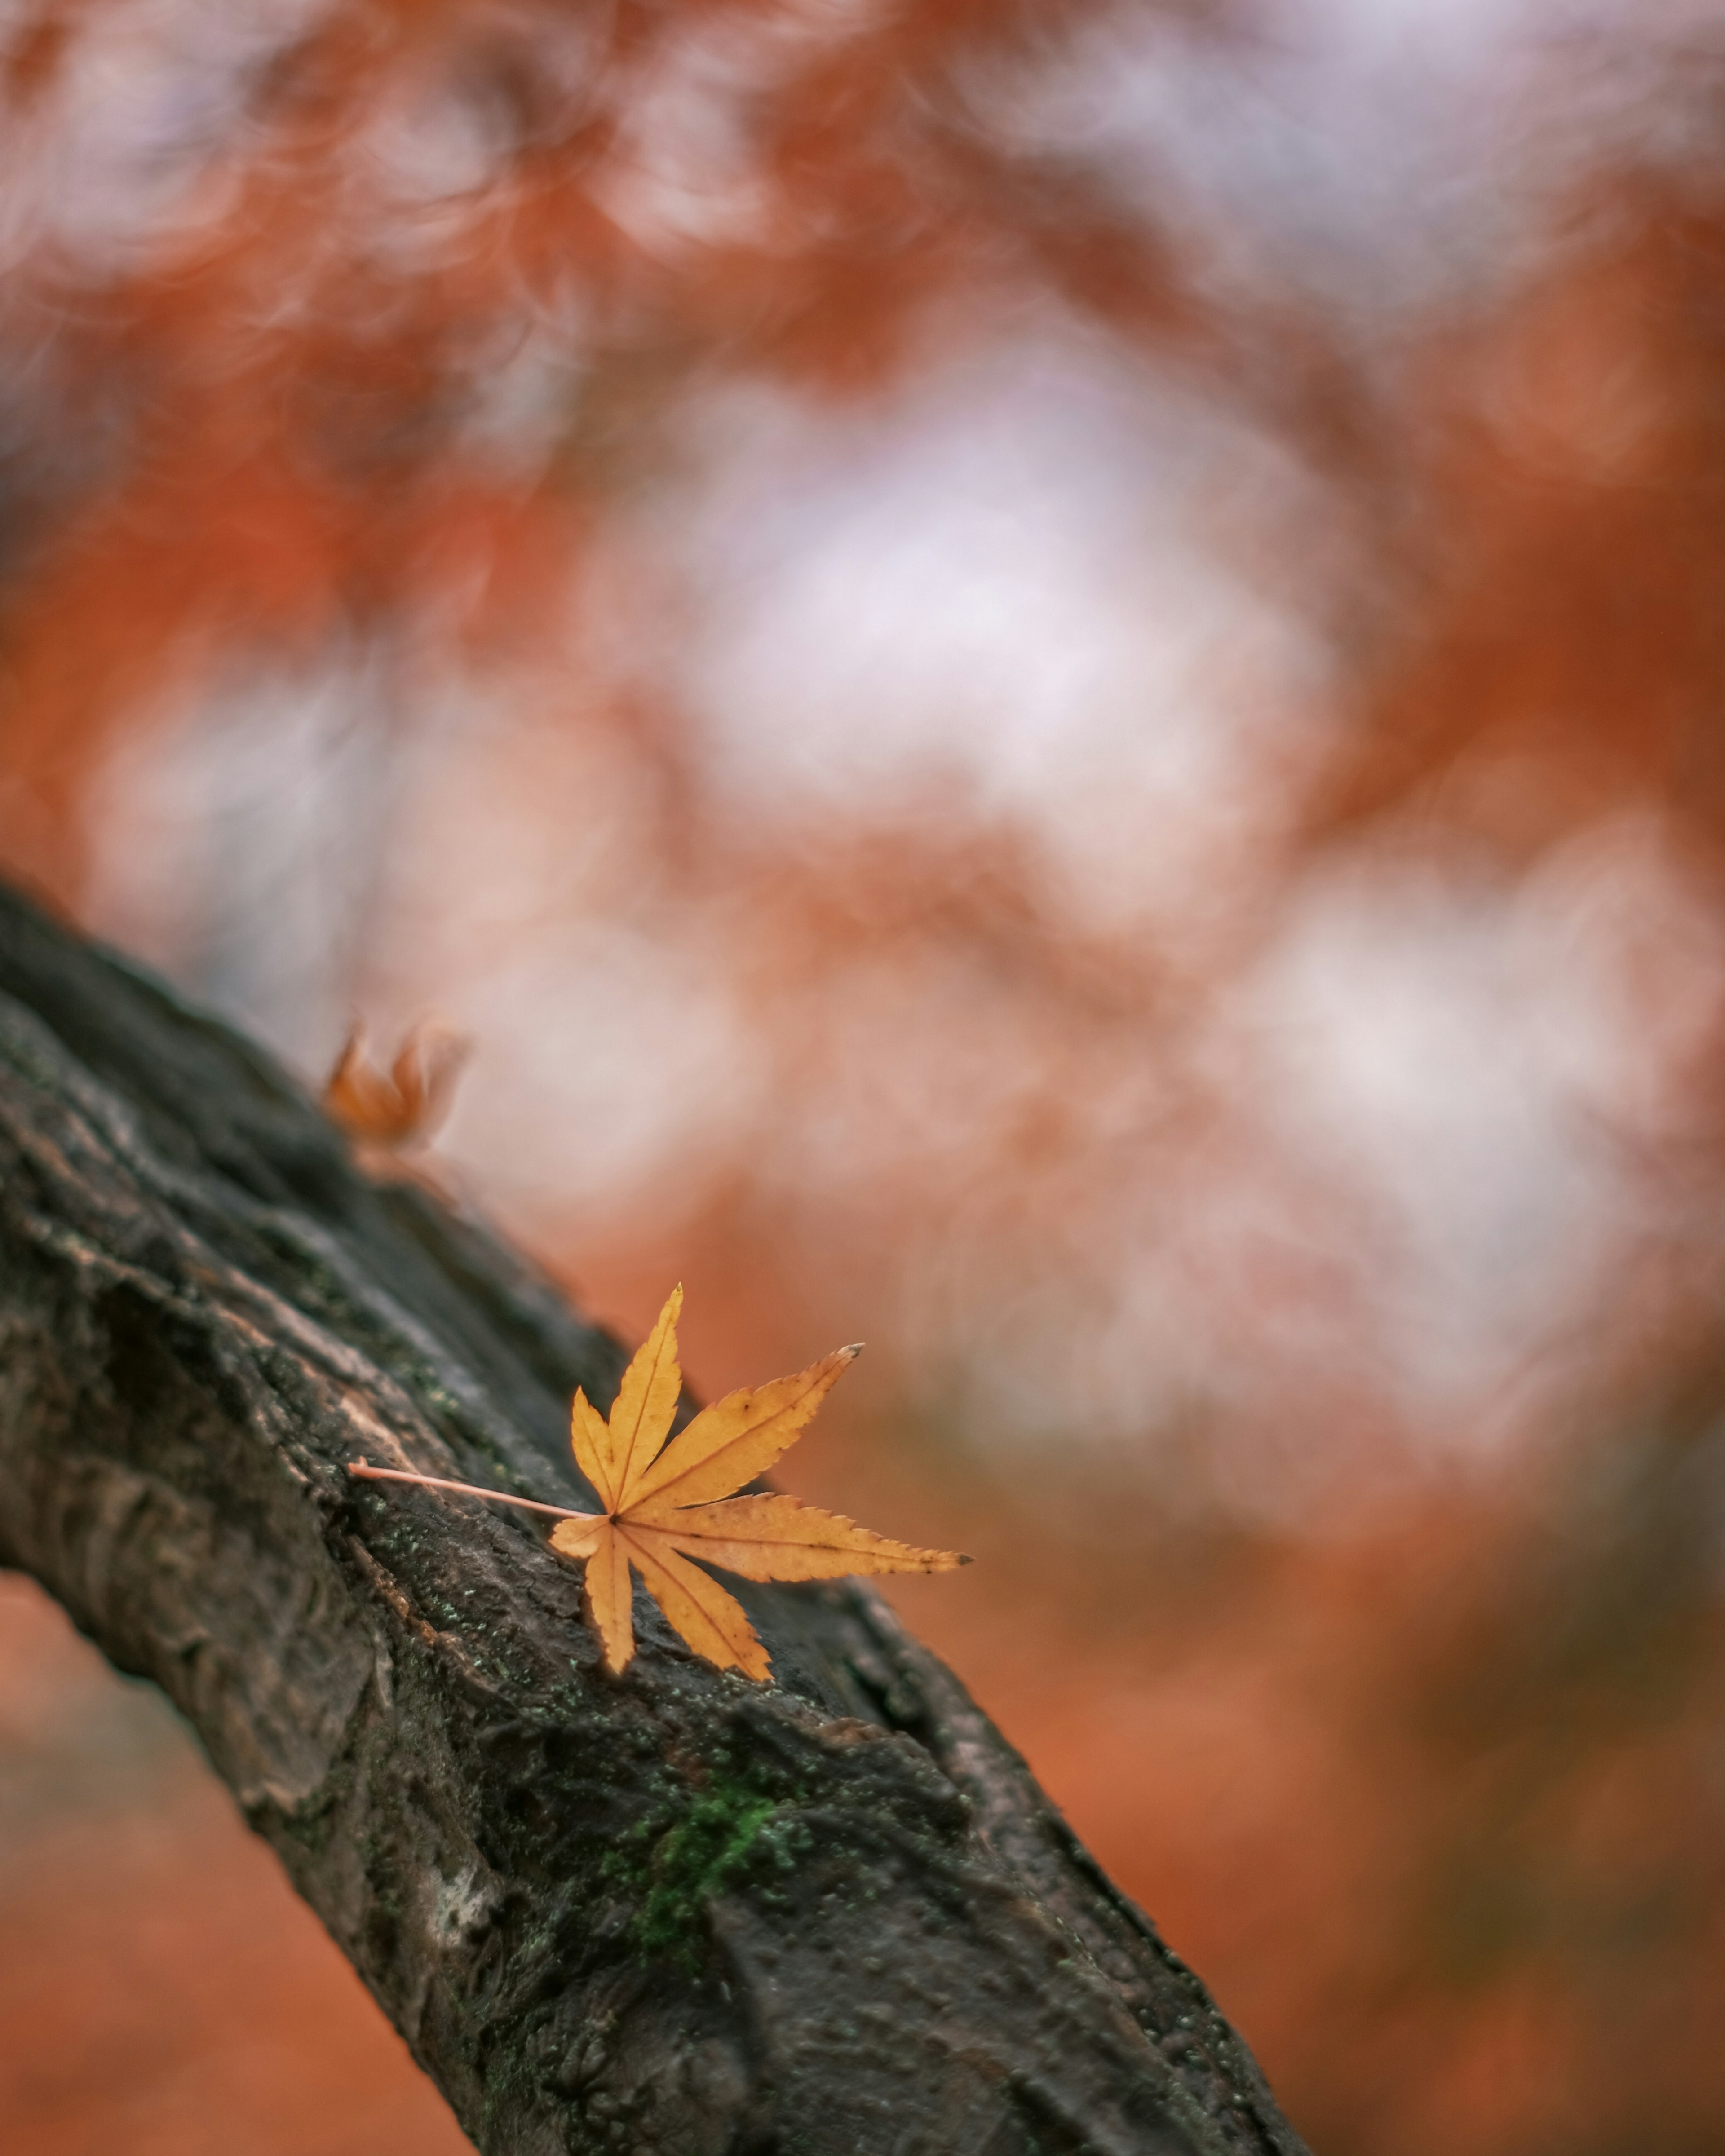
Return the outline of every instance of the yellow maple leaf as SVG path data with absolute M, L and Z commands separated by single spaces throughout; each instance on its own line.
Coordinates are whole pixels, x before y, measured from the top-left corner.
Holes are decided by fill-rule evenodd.
M 607 1667 L 620 1673 L 634 1655 L 631 1568 L 638 1573 L 667 1620 L 691 1647 L 712 1662 L 764 1679 L 769 1660 L 741 1605 L 692 1558 L 758 1580 L 803 1580 L 861 1573 L 944 1571 L 968 1560 L 955 1553 L 909 1548 L 788 1496 L 730 1494 L 767 1471 L 799 1436 L 859 1348 L 843 1348 L 796 1374 L 735 1392 L 705 1409 L 666 1444 L 682 1385 L 675 1338 L 683 1291 L 675 1288 L 625 1374 L 607 1421 L 578 1389 L 572 1414 L 572 1443 L 577 1461 L 607 1509 L 600 1515 L 566 1518 L 552 1533 L 552 1547 L 586 1563 L 584 1606 L 603 1645 Z
M 638 1573 L 668 1621 L 694 1650 L 716 1665 L 764 1680 L 770 1660 L 738 1602 L 693 1558 L 758 1581 L 797 1581 L 867 1573 L 947 1571 L 970 1560 L 959 1553 L 911 1548 L 785 1495 L 731 1495 L 768 1469 L 800 1435 L 859 1348 L 845 1347 L 795 1374 L 735 1392 L 701 1412 L 667 1444 L 682 1385 L 675 1334 L 683 1291 L 677 1287 L 625 1373 L 608 1419 L 578 1389 L 572 1409 L 572 1445 L 577 1462 L 606 1509 L 595 1515 L 524 1501 L 462 1484 L 352 1462 L 348 1471 L 361 1477 L 418 1483 L 517 1505 L 559 1518 L 550 1543 L 560 1554 L 585 1563 L 583 1609 L 600 1639 L 608 1670 L 620 1674 L 634 1655 L 632 1571 Z

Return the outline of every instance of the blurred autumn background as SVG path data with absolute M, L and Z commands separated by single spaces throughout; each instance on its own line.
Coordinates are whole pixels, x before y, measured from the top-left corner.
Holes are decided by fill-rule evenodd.
M 630 1337 L 684 1279 L 687 1366 L 709 1396 L 861 1336 L 870 1350 L 786 1474 L 799 1493 L 984 1561 L 896 1597 L 1015 1739 L 1100 1858 L 1212 1983 L 1319 2156 L 1691 2156 L 1725 2148 L 1725 3 L 1678 0 L 14 0 L 0 16 L 0 868 L 257 1032 L 315 1086 L 358 1009 L 385 1045 L 431 1010 L 475 1041 L 434 1169 Z M 112 1679 L 33 1588 L 0 1584 L 0 2138 L 16 2156 L 432 2156 L 466 2144 L 153 1696 Z

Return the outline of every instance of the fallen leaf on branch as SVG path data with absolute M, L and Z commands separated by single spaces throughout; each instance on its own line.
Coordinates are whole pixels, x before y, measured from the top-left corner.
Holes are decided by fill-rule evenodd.
M 578 1389 L 572 1410 L 572 1445 L 577 1461 L 606 1509 L 583 1514 L 435 1479 L 353 1464 L 349 1472 L 373 1479 L 420 1482 L 559 1515 L 552 1548 L 586 1564 L 583 1609 L 601 1641 L 607 1668 L 620 1674 L 634 1655 L 632 1571 L 638 1573 L 667 1620 L 691 1649 L 715 1664 L 764 1680 L 770 1661 L 740 1604 L 696 1562 L 715 1564 L 752 1580 L 797 1581 L 865 1573 L 945 1571 L 970 1561 L 960 1554 L 905 1546 L 786 1495 L 731 1495 L 767 1470 L 801 1435 L 833 1384 L 860 1350 L 844 1348 L 796 1374 L 736 1392 L 703 1410 L 667 1444 L 682 1385 L 675 1334 L 683 1291 L 675 1289 L 625 1373 L 608 1419 Z
M 447 1113 L 456 1079 L 471 1045 L 465 1037 L 436 1021 L 422 1021 L 409 1029 L 388 1073 L 370 1059 L 363 1022 L 355 1019 L 326 1082 L 321 1103 L 331 1119 L 360 1145 L 393 1152 L 428 1142 Z
M 944 1571 L 967 1560 L 952 1553 L 917 1549 L 886 1538 L 788 1496 L 729 1494 L 765 1471 L 800 1436 L 832 1386 L 860 1350 L 844 1348 L 795 1375 L 736 1392 L 705 1409 L 666 1444 L 682 1385 L 675 1334 L 683 1292 L 676 1288 L 624 1376 L 608 1421 L 577 1391 L 571 1435 L 576 1460 L 606 1506 L 603 1514 L 562 1521 L 551 1536 L 553 1548 L 587 1563 L 585 1606 L 603 1645 L 608 1668 L 620 1672 L 634 1654 L 630 1569 L 638 1572 L 665 1616 L 689 1645 L 711 1661 L 762 1679 L 769 1661 L 740 1604 L 691 1558 L 757 1580 L 803 1580 L 859 1573 Z

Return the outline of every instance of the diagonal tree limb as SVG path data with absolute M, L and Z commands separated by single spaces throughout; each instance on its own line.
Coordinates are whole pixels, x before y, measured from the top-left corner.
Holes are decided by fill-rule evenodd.
M 578 1616 L 579 1580 L 527 1517 L 441 1493 L 349 1482 L 350 1456 L 590 1507 L 566 1442 L 573 1387 L 608 1405 L 624 1357 L 516 1256 L 414 1188 L 371 1186 L 311 1104 L 260 1052 L 139 973 L 0 891 L 0 1560 L 32 1572 L 120 1668 L 155 1679 L 195 1725 L 218 1773 L 488 2156 L 639 2149 L 676 2156 L 1298 2156 L 1301 2146 L 1201 1985 L 1081 1850 L 1010 1747 L 877 1596 L 854 1584 L 737 1588 L 772 1650 L 777 1682 L 760 1687 L 693 1658 L 639 1596 L 638 1661 L 613 1681 Z

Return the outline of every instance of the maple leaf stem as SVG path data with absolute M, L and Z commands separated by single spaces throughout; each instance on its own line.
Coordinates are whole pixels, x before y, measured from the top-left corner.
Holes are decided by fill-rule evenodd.
M 377 1467 L 363 1462 L 347 1462 L 347 1472 L 353 1478 L 396 1481 L 466 1495 L 560 1518 L 588 1520 L 605 1517 L 529 1500 L 464 1483 L 408 1471 Z

